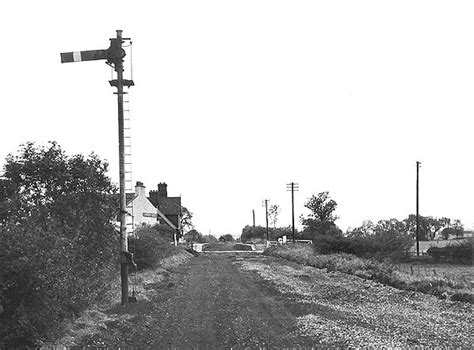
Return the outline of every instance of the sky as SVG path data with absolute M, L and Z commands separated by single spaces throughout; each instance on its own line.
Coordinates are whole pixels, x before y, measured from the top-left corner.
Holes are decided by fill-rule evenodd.
M 474 166 L 472 156 L 474 73 L 474 1 L 281 1 L 275 0 L 207 1 L 39 1 L 2 1 L 0 13 L 2 83 L 0 87 L 1 110 L 0 167 L 8 154 L 17 152 L 21 143 L 56 141 L 69 154 L 96 154 L 110 163 L 110 178 L 118 184 L 118 146 L 117 101 L 109 82 L 112 71 L 103 61 L 60 64 L 60 52 L 107 49 L 118 28 L 133 41 L 133 53 L 127 48 L 124 78 L 133 78 L 136 85 L 129 90 L 131 126 L 133 181 L 142 181 L 148 190 L 156 189 L 159 182 L 167 182 L 169 196 L 182 196 L 182 204 L 192 212 L 194 225 L 202 233 L 240 235 L 244 226 L 252 224 L 252 210 L 256 210 L 256 225 L 265 225 L 264 199 L 281 207 L 277 226 L 291 225 L 291 194 L 285 190 L 290 181 L 300 184 L 295 196 L 295 217 L 309 214 L 303 205 L 308 198 L 326 190 L 337 203 L 338 225 L 344 230 L 361 225 L 363 220 L 402 219 L 415 212 L 416 161 L 420 161 L 420 215 L 460 219 L 466 228 L 473 228 Z

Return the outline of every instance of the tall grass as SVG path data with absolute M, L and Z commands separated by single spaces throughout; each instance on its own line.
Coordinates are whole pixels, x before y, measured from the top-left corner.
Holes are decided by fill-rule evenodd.
M 445 275 L 436 274 L 432 275 L 422 275 L 398 269 L 397 266 L 388 261 L 381 262 L 374 259 L 369 259 L 357 257 L 351 254 L 341 253 L 322 255 L 315 253 L 314 248 L 307 245 L 293 244 L 295 245 L 283 245 L 270 247 L 263 253 L 266 255 L 279 257 L 302 264 L 311 266 L 329 271 L 337 271 L 358 276 L 365 279 L 374 280 L 379 282 L 399 289 L 416 291 L 437 296 L 441 298 L 445 298 L 450 297 L 454 300 L 473 302 L 470 284 L 466 281 L 453 280 Z

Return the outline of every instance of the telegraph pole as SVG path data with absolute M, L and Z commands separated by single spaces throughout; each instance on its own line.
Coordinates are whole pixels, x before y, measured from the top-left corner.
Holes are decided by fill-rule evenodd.
M 422 164 L 418 161 L 416 161 L 416 246 L 417 256 L 419 256 L 419 172 L 420 164 Z
M 256 210 L 252 209 L 253 219 L 253 227 L 255 227 L 255 211 Z
M 268 242 L 269 239 L 269 235 L 268 218 L 268 201 L 270 200 L 266 199 L 265 198 L 264 202 L 266 214 L 266 236 Z
M 291 191 L 292 205 L 292 235 L 293 243 L 295 243 L 295 230 L 294 211 L 294 192 L 299 190 L 299 185 L 296 183 L 292 182 L 289 184 L 287 184 L 287 191 Z
M 128 247 L 126 227 L 126 204 L 125 181 L 125 153 L 124 130 L 124 118 L 123 97 L 124 93 L 123 88 L 125 86 L 129 87 L 134 85 L 133 81 L 123 79 L 123 59 L 126 55 L 122 45 L 125 40 L 131 41 L 129 38 L 122 38 L 122 30 L 116 30 L 116 38 L 110 38 L 110 47 L 105 50 L 96 50 L 73 52 L 61 53 L 61 63 L 89 61 L 92 60 L 107 60 L 107 64 L 113 67 L 117 74 L 117 79 L 109 81 L 110 85 L 117 88 L 117 93 L 118 113 L 119 156 L 119 158 L 120 214 L 121 275 L 121 301 L 122 305 L 128 304 L 128 264 L 133 261 L 132 254 L 128 252 Z

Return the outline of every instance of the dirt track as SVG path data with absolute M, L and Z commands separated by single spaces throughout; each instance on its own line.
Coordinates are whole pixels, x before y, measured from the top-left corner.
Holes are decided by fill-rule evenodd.
M 323 271 L 256 254 L 241 253 L 237 254 L 205 254 L 192 259 L 171 273 L 168 278 L 153 286 L 154 293 L 150 300 L 109 310 L 108 314 L 126 314 L 128 318 L 108 323 L 100 333 L 83 340 L 79 348 L 91 346 L 115 348 L 119 347 L 148 348 L 198 348 L 202 349 L 225 348 L 290 347 L 367 345 L 404 347 L 418 345 L 458 346 L 467 347 L 472 343 L 472 311 L 468 305 L 443 301 L 424 295 L 412 295 L 346 275 L 338 274 L 332 276 Z

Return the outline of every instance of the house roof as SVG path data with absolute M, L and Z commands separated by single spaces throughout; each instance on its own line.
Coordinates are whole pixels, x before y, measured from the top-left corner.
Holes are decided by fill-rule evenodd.
M 126 202 L 127 206 L 131 202 L 136 198 L 139 197 L 134 193 L 126 193 Z
M 180 215 L 181 213 L 181 197 L 159 197 L 157 205 L 157 207 L 163 214 L 168 215 Z
M 126 205 L 130 204 L 137 196 L 135 193 L 126 193 Z M 118 208 L 120 205 L 120 194 L 117 193 L 112 195 L 117 206 Z

